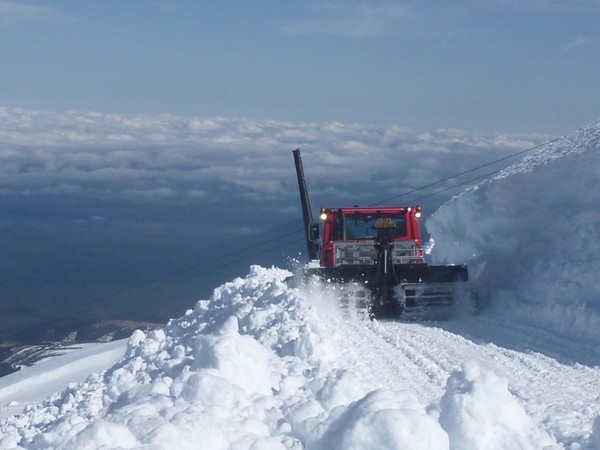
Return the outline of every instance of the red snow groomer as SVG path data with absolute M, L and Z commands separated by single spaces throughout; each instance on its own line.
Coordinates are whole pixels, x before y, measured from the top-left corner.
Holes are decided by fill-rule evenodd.
M 425 261 L 420 228 L 421 206 L 389 206 L 325 208 L 320 209 L 321 226 L 314 220 L 299 148 L 293 152 L 298 180 L 307 240 L 308 255 L 312 263 L 303 269 L 306 276 L 317 276 L 325 281 L 335 283 L 361 283 L 367 292 L 367 307 L 371 315 L 378 316 L 402 316 L 406 318 L 426 318 L 449 314 L 457 298 L 456 287 L 458 282 L 468 281 L 468 271 L 466 265 L 429 265 Z

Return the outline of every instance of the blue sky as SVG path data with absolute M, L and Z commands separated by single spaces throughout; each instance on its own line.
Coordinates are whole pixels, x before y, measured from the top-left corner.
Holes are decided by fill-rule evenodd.
M 10 1 L 0 0 L 0 105 L 50 111 L 74 110 L 150 114 L 167 113 L 194 116 L 218 116 L 297 121 L 337 121 L 379 125 L 399 124 L 420 129 L 458 128 L 481 132 L 535 132 L 561 135 L 595 120 L 599 117 L 600 91 L 596 86 L 600 65 L 600 3 L 596 0 L 462 0 L 450 2 L 376 2 L 186 1 Z

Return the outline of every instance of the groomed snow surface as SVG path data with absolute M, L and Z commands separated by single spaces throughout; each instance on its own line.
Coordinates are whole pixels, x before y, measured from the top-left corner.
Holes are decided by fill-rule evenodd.
M 210 300 L 202 301 L 180 318 L 147 335 L 138 330 L 130 337 L 124 357 L 106 370 L 0 421 L 0 448 L 54 449 L 248 449 L 255 450 L 304 449 L 444 449 L 463 450 L 566 449 L 581 450 L 600 449 L 600 299 L 597 282 L 600 227 L 598 181 L 600 124 L 567 137 L 447 204 L 427 223 L 435 243 L 432 256 L 438 261 L 468 262 L 487 308 L 476 316 L 459 316 L 448 321 L 416 323 L 369 321 L 339 309 L 339 292 L 330 286 L 293 284 L 286 269 L 251 267 L 249 275 L 217 288 Z

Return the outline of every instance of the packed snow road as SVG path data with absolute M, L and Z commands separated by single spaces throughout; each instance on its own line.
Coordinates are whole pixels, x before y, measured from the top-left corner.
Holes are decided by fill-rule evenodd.
M 394 321 L 371 321 L 352 318 L 332 307 L 335 297 L 327 299 L 329 306 L 321 302 L 326 295 L 316 296 L 321 303 L 312 305 L 323 315 L 329 314 L 330 335 L 335 336 L 340 353 L 340 361 L 347 361 L 348 366 L 361 373 L 363 378 L 375 386 L 410 390 L 422 402 L 435 407 L 435 401 L 445 393 L 448 377 L 464 365 L 473 362 L 507 379 L 509 390 L 536 424 L 567 446 L 584 441 L 586 433 L 581 431 L 591 429 L 594 419 L 600 415 L 600 351 L 598 347 L 573 340 L 547 329 L 486 312 L 474 316 L 436 322 L 410 323 Z

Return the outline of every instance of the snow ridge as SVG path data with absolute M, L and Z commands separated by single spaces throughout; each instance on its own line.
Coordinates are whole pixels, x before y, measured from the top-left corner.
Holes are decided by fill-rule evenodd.
M 506 379 L 473 363 L 450 374 L 441 403 L 425 404 L 406 388 L 381 386 L 360 363 L 360 355 L 369 348 L 356 348 L 357 359 L 349 361 L 338 355 L 347 355 L 348 327 L 377 330 L 380 325 L 345 320 L 322 292 L 311 298 L 310 289 L 288 286 L 286 280 L 291 274 L 285 270 L 253 266 L 247 278 L 239 278 L 216 289 L 210 300 L 198 302 L 195 308 L 163 328 L 146 334 L 137 330 L 130 339 L 124 359 L 102 374 L 92 375 L 86 382 L 72 386 L 41 404 L 29 406 L 22 415 L 7 418 L 0 425 L 0 448 L 55 449 L 77 448 L 212 449 L 446 449 L 453 448 L 474 449 L 538 449 L 543 444 L 553 445 L 556 441 L 534 423 L 508 390 Z M 496 417 L 496 410 L 505 410 L 506 414 Z M 385 366 L 374 368 L 385 373 Z

